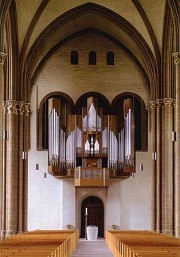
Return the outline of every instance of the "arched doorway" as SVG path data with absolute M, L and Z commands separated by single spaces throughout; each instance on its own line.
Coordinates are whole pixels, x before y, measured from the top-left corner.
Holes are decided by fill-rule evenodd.
M 102 200 L 97 197 L 91 196 L 90 196 L 83 201 L 81 205 L 81 237 L 85 237 L 85 211 L 87 207 L 88 216 L 87 219 L 87 225 L 93 225 L 98 227 L 98 237 L 104 237 L 104 206 Z

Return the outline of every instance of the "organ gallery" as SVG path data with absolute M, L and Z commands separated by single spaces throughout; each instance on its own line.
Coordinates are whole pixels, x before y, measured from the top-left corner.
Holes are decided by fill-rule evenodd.
M 70 114 L 70 110 L 68 110 L 68 104 L 57 98 L 49 98 L 45 104 L 44 108 L 48 108 L 48 146 L 49 172 L 56 176 L 66 176 L 76 174 L 76 177 L 89 178 L 95 178 L 127 176 L 131 176 L 135 171 L 134 164 L 135 166 L 135 151 L 134 140 L 135 128 L 132 98 L 128 98 L 123 101 L 121 108 L 122 113 L 118 116 L 119 112 L 115 115 L 112 115 L 111 107 L 109 110 L 104 110 L 103 105 L 97 97 L 92 96 L 87 98 L 83 99 L 83 106 L 79 106 L 77 112 L 80 114 Z

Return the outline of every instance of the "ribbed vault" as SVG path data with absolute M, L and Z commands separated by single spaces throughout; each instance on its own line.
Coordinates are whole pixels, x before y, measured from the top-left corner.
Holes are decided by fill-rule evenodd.
M 28 77 L 26 81 L 22 80 L 23 84 L 30 85 L 31 81 L 30 80 L 39 69 L 40 65 L 43 61 L 43 59 L 47 61 L 48 58 L 53 52 L 59 46 L 66 42 L 73 37 L 78 35 L 78 33 L 85 33 L 90 28 L 97 32 L 102 34 L 115 42 L 125 49 L 127 53 L 131 56 L 142 71 L 148 86 L 155 88 L 157 84 L 157 70 L 156 61 L 152 52 L 148 45 L 136 29 L 121 16 L 99 5 L 89 3 L 77 7 L 67 12 L 55 19 L 52 23 L 48 25 L 35 41 L 29 52 L 25 63 Z M 151 88 L 151 95 L 154 95 L 155 90 Z

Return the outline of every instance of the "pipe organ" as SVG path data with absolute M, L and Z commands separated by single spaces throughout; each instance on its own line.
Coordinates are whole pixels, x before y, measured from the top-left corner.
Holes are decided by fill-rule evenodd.
M 119 119 L 118 115 L 104 115 L 103 108 L 98 102 L 98 98 L 92 97 L 88 97 L 86 107 L 82 106 L 82 115 L 65 115 L 66 122 L 62 122 L 61 113 L 69 113 L 64 108 L 63 112 L 60 102 L 60 99 L 52 98 L 48 100 L 48 145 L 49 167 L 49 172 L 56 176 L 74 176 L 75 172 L 77 167 L 81 167 L 76 174 L 80 174 L 79 170 L 84 174 L 92 170 L 98 179 L 102 176 L 102 180 L 106 177 L 129 175 L 133 172 L 135 172 L 134 165 L 135 154 L 134 153 L 134 132 L 135 128 L 134 123 L 134 116 L 132 106 L 132 99 L 125 99 L 123 108 L 124 112 L 124 116 L 123 121 Z

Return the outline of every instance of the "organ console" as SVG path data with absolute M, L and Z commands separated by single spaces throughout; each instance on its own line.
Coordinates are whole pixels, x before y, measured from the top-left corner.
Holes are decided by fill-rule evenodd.
M 55 176 L 61 177 L 66 176 L 75 176 L 76 186 L 81 186 L 80 179 L 90 179 L 89 185 L 106 186 L 108 184 L 104 181 L 110 177 L 129 176 L 135 171 L 134 136 L 135 127 L 134 122 L 134 117 L 131 98 L 125 99 L 123 104 L 124 116 L 123 120 L 119 119 L 118 115 L 104 114 L 103 108 L 99 103 L 96 97 L 93 96 L 88 98 L 85 108 L 83 105 L 81 115 L 66 115 L 66 121 L 64 125 L 61 119 L 62 107 L 59 99 L 55 98 L 50 98 L 48 101 L 48 143 L 49 173 Z M 102 179 L 101 183 L 94 183 L 92 179 Z

